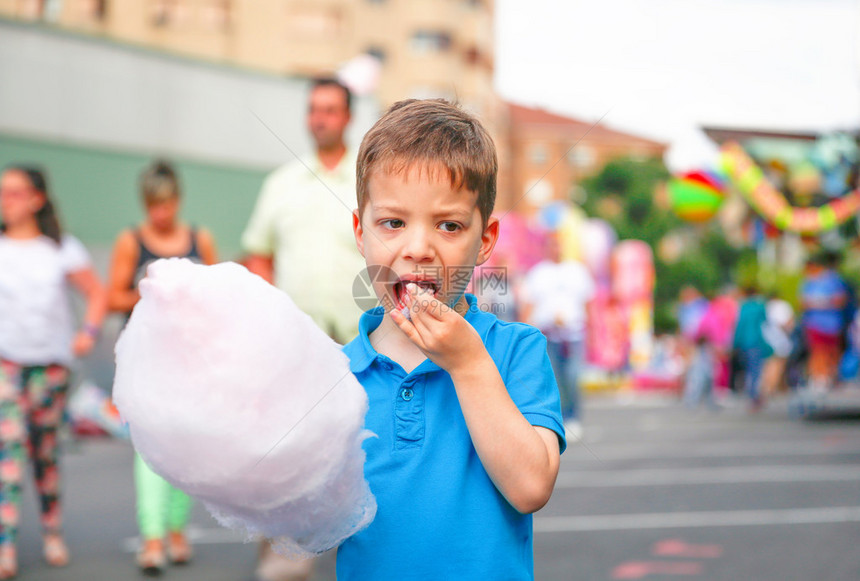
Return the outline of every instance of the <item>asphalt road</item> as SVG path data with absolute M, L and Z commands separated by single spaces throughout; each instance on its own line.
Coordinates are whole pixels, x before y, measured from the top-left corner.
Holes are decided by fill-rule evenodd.
M 687 579 L 715 581 L 815 581 L 860 579 L 860 415 L 848 413 L 808 421 L 790 420 L 785 402 L 773 402 L 762 414 L 750 414 L 739 401 L 717 413 L 688 411 L 673 403 L 642 402 L 638 405 L 621 405 L 612 400 L 593 403 L 587 411 L 585 442 L 566 452 L 553 499 L 536 517 L 536 577 L 542 580 Z
M 539 581 L 641 579 L 657 580 L 796 581 L 860 580 L 860 417 L 848 415 L 811 421 L 789 420 L 785 402 L 774 402 L 761 414 L 751 415 L 738 403 L 718 413 L 685 410 L 672 401 L 647 399 L 632 403 L 612 397 L 586 402 L 585 440 L 566 451 L 554 497 L 535 519 L 535 571 Z M 67 536 L 73 556 L 69 568 L 52 570 L 42 562 L 32 489 L 27 489 L 20 545 L 21 581 L 75 581 L 141 579 L 133 562 L 136 543 L 130 445 L 124 442 L 93 439 L 68 443 L 63 461 Z M 251 578 L 257 549 L 216 525 L 200 505 L 193 514 L 191 530 L 196 552 L 191 566 L 169 569 L 163 580 L 244 581 Z M 317 566 L 314 581 L 334 580 L 333 556 L 325 555 Z

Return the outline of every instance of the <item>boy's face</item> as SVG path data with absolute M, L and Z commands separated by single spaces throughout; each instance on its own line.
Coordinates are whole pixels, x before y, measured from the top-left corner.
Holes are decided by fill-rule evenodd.
M 445 171 L 429 172 L 413 166 L 404 174 L 395 175 L 380 171 L 372 172 L 368 182 L 368 195 L 360 218 L 357 210 L 354 214 L 354 230 L 358 247 L 372 273 L 374 291 L 386 309 L 402 308 L 406 283 L 413 282 L 433 293 L 439 301 L 449 306 L 465 302 L 463 295 L 474 267 L 488 260 L 498 236 L 498 220 L 491 217 L 485 229 L 477 205 L 477 194 L 464 189 L 454 190 Z

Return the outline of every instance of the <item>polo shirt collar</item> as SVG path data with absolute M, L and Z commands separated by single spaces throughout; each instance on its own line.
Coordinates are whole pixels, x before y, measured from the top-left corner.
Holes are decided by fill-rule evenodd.
M 339 175 L 350 176 L 355 172 L 354 163 L 355 157 L 351 148 L 348 145 L 346 150 L 338 165 L 331 169 L 326 168 L 322 163 L 316 151 L 311 152 L 309 156 L 310 166 L 314 173 L 318 175 Z
M 383 307 L 379 306 L 362 314 L 359 323 L 359 332 L 357 338 L 356 353 L 350 357 L 350 371 L 354 374 L 362 372 L 368 368 L 380 355 L 371 344 L 369 336 L 379 325 L 386 315 Z M 495 317 L 481 311 L 477 304 L 476 296 L 467 293 L 465 297 L 469 306 L 464 318 L 474 327 L 481 337 L 482 341 L 486 344 L 487 334 L 495 321 Z M 427 362 L 420 364 L 417 369 L 423 367 Z
M 356 353 L 350 357 L 350 371 L 354 374 L 362 372 L 368 368 L 374 360 L 380 356 L 370 343 L 369 334 L 379 326 L 385 315 L 384 309 L 381 305 L 362 314 L 359 323 L 359 331 L 356 340 Z

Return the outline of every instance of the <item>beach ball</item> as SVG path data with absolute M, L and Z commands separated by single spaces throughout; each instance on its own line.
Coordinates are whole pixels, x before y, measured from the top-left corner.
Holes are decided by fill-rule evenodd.
M 704 222 L 710 220 L 720 208 L 725 196 L 723 183 L 721 179 L 711 172 L 701 171 L 691 171 L 672 178 L 668 185 L 671 206 L 674 212 L 682 219 L 692 222 Z

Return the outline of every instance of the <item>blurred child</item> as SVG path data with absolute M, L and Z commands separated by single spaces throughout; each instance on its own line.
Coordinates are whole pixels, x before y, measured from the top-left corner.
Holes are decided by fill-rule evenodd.
M 25 474 L 27 454 L 31 456 L 41 515 L 44 559 L 52 566 L 65 566 L 69 560 L 69 553 L 63 538 L 59 496 L 60 478 L 58 467 L 58 429 L 63 417 L 69 380 L 69 366 L 73 359 L 88 354 L 96 342 L 106 310 L 105 289 L 94 270 L 85 248 L 75 237 L 62 233 L 43 172 L 33 168 L 15 166 L 5 169 L 0 180 L 0 352 L 0 580 L 15 577 L 18 570 L 16 545 L 20 512 L 21 484 Z M 83 325 L 75 331 L 69 295 L 70 286 L 81 293 L 86 301 Z

